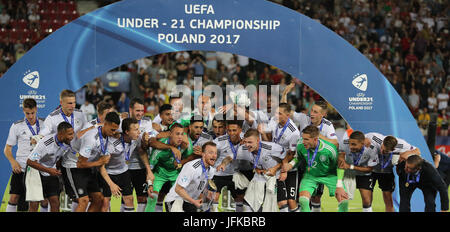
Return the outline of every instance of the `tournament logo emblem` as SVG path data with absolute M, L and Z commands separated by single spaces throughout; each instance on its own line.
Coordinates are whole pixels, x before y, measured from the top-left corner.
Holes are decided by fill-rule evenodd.
M 363 74 L 355 76 L 352 82 L 353 86 L 362 91 L 366 91 L 368 86 L 368 79 L 366 74 Z
M 39 82 L 40 78 L 39 77 L 39 72 L 37 71 L 33 71 L 35 72 L 27 72 L 25 78 L 24 76 L 23 81 L 24 83 L 32 88 L 37 89 L 39 86 Z

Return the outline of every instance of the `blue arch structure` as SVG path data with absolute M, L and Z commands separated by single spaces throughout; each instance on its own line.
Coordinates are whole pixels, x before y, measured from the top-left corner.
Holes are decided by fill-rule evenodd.
M 268 1 L 240 0 L 227 1 L 215 0 L 125 0 L 99 9 L 79 18 L 56 31 L 38 44 L 12 66 L 0 81 L 0 98 L 5 100 L 0 102 L 0 143 L 5 144 L 11 123 L 24 116 L 19 106 L 21 98 L 33 96 L 38 99 L 40 116 L 44 117 L 58 105 L 58 94 L 63 89 L 77 90 L 93 79 L 120 65 L 144 57 L 164 53 L 189 50 L 222 51 L 247 56 L 275 66 L 300 79 L 316 91 L 332 105 L 354 129 L 366 132 L 376 132 L 397 136 L 420 148 L 424 157 L 428 160 L 432 159 L 426 143 L 415 121 L 405 104 L 387 80 L 372 63 L 350 44 L 336 34 L 317 22 L 299 13 Z M 245 29 L 229 27 L 225 28 L 197 28 L 196 20 L 246 20 L 253 22 L 267 22 L 273 26 L 279 24 L 276 28 Z M 180 37 L 184 34 L 203 34 L 207 40 L 203 43 L 171 43 L 164 41 L 158 41 L 158 34 L 172 34 Z M 158 27 L 148 28 L 119 27 L 118 20 L 123 18 L 156 19 Z M 6 187 L 11 171 L 10 166 L 6 159 L 0 159 L 0 187 Z M 34 88 L 26 84 L 23 78 L 35 71 L 39 73 L 39 87 Z M 424 206 L 422 194 L 414 194 L 412 200 L 412 211 L 423 211 Z M 239 41 L 230 40 L 231 44 L 210 43 L 212 35 L 224 35 L 234 39 L 239 35 Z M 208 5 L 204 8 L 210 11 L 186 13 L 185 4 Z M 359 84 L 352 84 L 353 80 L 360 82 L 364 76 L 367 83 L 366 90 Z M 398 189 L 394 195 L 394 203 L 397 207 L 399 203 Z M 184 28 L 180 28 L 182 19 Z M 438 210 L 441 205 L 437 202 Z

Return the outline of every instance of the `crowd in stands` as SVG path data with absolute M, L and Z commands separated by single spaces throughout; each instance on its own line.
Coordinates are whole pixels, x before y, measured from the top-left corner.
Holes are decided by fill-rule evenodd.
M 437 135 L 447 136 L 450 113 L 448 104 L 449 100 L 450 83 L 448 79 L 450 72 L 450 29 L 449 25 L 450 7 L 449 1 L 441 0 L 417 0 L 409 1 L 387 0 L 272 0 L 316 20 L 335 32 L 350 43 L 369 59 L 382 72 L 405 102 L 425 135 L 432 115 L 437 115 Z M 295 90 L 290 93 L 288 101 L 296 111 L 308 111 L 312 104 L 322 97 L 300 81 L 279 69 L 244 56 L 218 52 L 190 51 L 163 54 L 140 59 L 110 71 L 127 71 L 132 73 L 130 93 L 106 93 L 99 78 L 88 84 L 81 92 L 87 101 L 85 108 L 90 104 L 94 105 L 106 97 L 117 106 L 118 111 L 126 111 L 129 99 L 136 96 L 145 98 L 147 116 L 153 117 L 158 114 L 158 107 L 164 103 L 168 103 L 171 89 L 178 84 L 193 86 L 195 77 L 203 77 L 203 85 L 214 84 L 223 86 L 227 84 L 258 85 L 279 84 L 281 89 L 292 81 L 297 83 Z M 0 76 L 33 46 L 53 31 L 79 16 L 76 1 L 24 0 L 0 0 Z M 342 118 L 331 106 L 327 118 L 336 122 Z M 103 0 L 98 2 L 100 7 L 117 1 Z

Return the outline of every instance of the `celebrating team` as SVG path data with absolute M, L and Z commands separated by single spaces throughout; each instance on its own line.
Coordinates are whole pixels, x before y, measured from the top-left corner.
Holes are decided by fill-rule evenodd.
M 6 211 L 15 212 L 21 196 L 30 202 L 29 211 L 37 211 L 41 201 L 41 211 L 45 211 L 47 203 L 53 213 L 60 210 L 59 196 L 62 190 L 72 199 L 72 212 L 109 212 L 111 196 L 122 197 L 121 212 L 135 212 L 133 194 L 135 190 L 138 212 L 162 212 L 164 207 L 166 211 L 175 212 L 217 211 L 220 192 L 225 185 L 236 202 L 236 212 L 316 212 L 321 210 L 321 197 L 325 185 L 338 202 L 338 211 L 347 212 L 349 203 L 357 187 L 361 194 L 363 211 L 371 212 L 372 194 L 376 180 L 382 191 L 386 211 L 394 211 L 392 195 L 395 188 L 393 168 L 397 167 L 400 177 L 401 211 L 410 211 L 409 201 L 415 188 L 420 188 L 426 196 L 426 212 L 435 210 L 434 200 L 438 190 L 441 197 L 441 211 L 448 210 L 447 186 L 432 165 L 420 157 L 420 150 L 402 139 L 377 133 L 363 133 L 349 128 L 339 142 L 332 123 L 326 119 L 327 103 L 319 102 L 313 105 L 309 114 L 295 112 L 283 100 L 293 86 L 289 85 L 284 91 L 282 101 L 274 111 L 249 110 L 247 105 L 233 104 L 224 106 L 219 113 L 213 113 L 209 96 L 200 95 L 195 109 L 190 113 L 183 112 L 183 104 L 180 97 L 170 97 L 170 104 L 163 105 L 154 121 L 144 116 L 144 102 L 139 99 L 131 99 L 129 113 L 118 115 L 108 103 L 100 102 L 97 106 L 98 118 L 88 122 L 83 113 L 75 108 L 75 93 L 69 90 L 63 90 L 60 95 L 60 107 L 43 119 L 37 118 L 37 107 L 34 99 L 25 99 L 23 103 L 25 118 L 14 123 L 11 127 L 4 152 L 11 164 L 13 173 L 10 184 L 10 197 Z M 18 149 L 14 159 L 11 148 L 17 145 Z

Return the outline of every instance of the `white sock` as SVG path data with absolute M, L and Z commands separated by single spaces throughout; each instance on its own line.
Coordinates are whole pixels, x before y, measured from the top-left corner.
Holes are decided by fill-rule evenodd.
M 372 209 L 372 207 L 367 207 L 369 208 L 363 208 L 363 212 L 373 212 Z
M 78 203 L 73 201 L 71 205 L 71 211 L 74 212 L 75 212 L 78 205 Z
M 293 209 L 289 209 L 289 212 L 300 212 L 300 206 L 296 207 L 298 208 Z
M 134 212 L 134 207 L 126 207 L 125 205 L 124 210 L 124 212 Z
M 253 212 L 252 208 L 248 205 L 247 204 L 243 204 L 243 212 Z
M 50 206 L 49 204 L 47 207 L 43 207 L 42 204 L 39 209 L 39 212 L 49 212 L 49 210 L 48 210 Z
M 6 208 L 6 212 L 17 212 L 17 204 L 12 204 L 8 203 Z
M 124 212 L 124 210 L 125 204 L 122 203 L 120 208 L 120 212 Z
M 284 205 L 282 205 L 279 210 L 279 212 L 288 212 L 289 210 L 288 205 L 286 204 Z
M 157 202 L 155 206 L 155 212 L 163 212 L 163 202 Z
M 311 207 L 312 205 L 311 210 L 311 212 L 321 212 L 321 203 L 317 203 L 311 202 Z
M 235 212 L 243 212 L 243 202 L 236 202 L 236 208 Z
M 144 212 L 145 210 L 146 204 L 148 203 L 138 203 L 137 208 L 137 212 Z
M 218 203 L 213 203 L 212 205 L 211 212 L 219 212 L 218 209 Z

